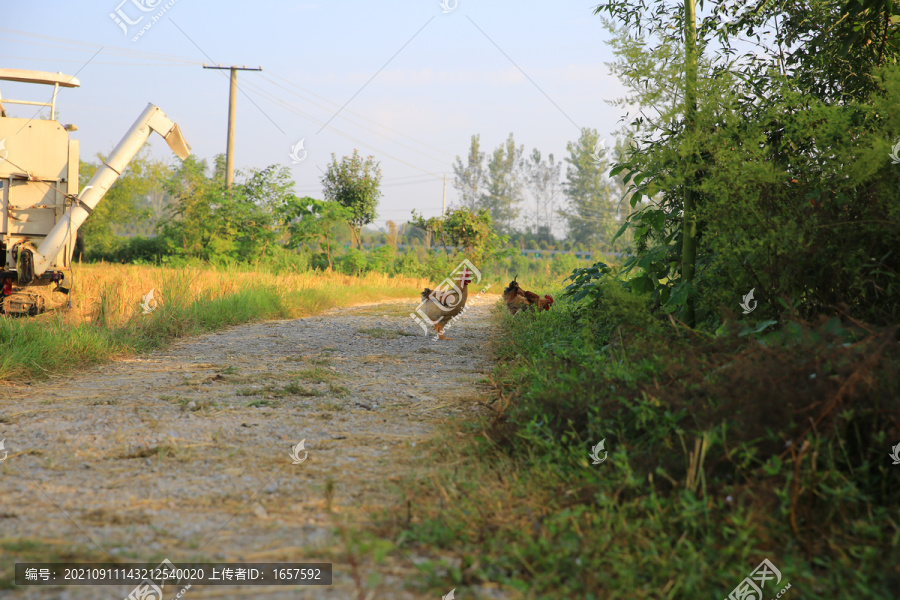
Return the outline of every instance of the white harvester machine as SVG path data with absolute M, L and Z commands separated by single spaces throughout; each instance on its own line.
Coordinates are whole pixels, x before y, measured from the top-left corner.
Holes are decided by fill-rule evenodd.
M 152 131 L 159 133 L 176 155 L 183 160 L 190 154 L 190 148 L 182 136 L 180 129 L 156 106 L 150 103 L 79 195 L 79 142 L 69 138 L 69 133 L 78 129 L 72 125 L 61 125 L 56 119 L 56 100 L 59 87 L 77 87 L 81 84 L 75 77 L 57 73 L 10 69 L 0 69 L 0 80 L 49 85 L 54 86 L 51 103 L 0 98 L 0 314 L 35 315 L 44 310 L 45 294 L 39 293 L 55 283 L 53 290 L 68 293 L 68 283 L 62 270 L 68 268 L 73 257 L 77 231 L 150 136 Z M 50 107 L 50 119 L 8 117 L 2 103 Z

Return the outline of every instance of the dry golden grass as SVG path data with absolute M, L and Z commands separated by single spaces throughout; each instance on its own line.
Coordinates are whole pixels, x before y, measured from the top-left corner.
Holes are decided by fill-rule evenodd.
M 243 268 L 222 269 L 187 267 L 178 268 L 111 264 L 100 264 L 75 266 L 70 296 L 45 290 L 50 309 L 45 314 L 32 318 L 0 316 L 0 343 L 5 346 L 0 358 L 0 382 L 17 378 L 39 377 L 92 363 L 156 348 L 173 338 L 187 336 L 256 320 L 294 318 L 316 314 L 331 308 L 363 305 L 390 299 L 409 299 L 413 304 L 427 281 L 419 279 L 372 274 L 360 277 L 314 272 L 280 274 Z M 156 303 L 146 315 L 140 302 L 152 289 Z
M 424 279 L 370 273 L 359 277 L 329 272 L 308 272 L 285 274 L 240 269 L 183 268 L 99 263 L 75 266 L 71 295 L 72 309 L 61 311 L 67 299 L 60 294 L 53 294 L 56 312 L 64 312 L 68 323 L 91 322 L 102 318 L 106 324 L 122 323 L 133 315 L 142 313 L 141 298 L 153 289 L 155 299 L 161 303 L 173 293 L 187 294 L 187 299 L 211 300 L 251 288 L 274 289 L 285 302 L 294 317 L 308 316 L 332 307 L 362 305 L 385 299 L 415 298 L 430 283 Z

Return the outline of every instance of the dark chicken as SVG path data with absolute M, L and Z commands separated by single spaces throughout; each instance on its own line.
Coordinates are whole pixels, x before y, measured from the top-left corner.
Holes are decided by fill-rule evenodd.
M 546 295 L 542 298 L 536 293 L 524 290 L 520 286 L 516 281 L 517 274 L 514 279 L 503 292 L 503 299 L 510 313 L 514 315 L 522 310 L 533 308 L 537 310 L 549 310 L 554 301 L 550 295 Z

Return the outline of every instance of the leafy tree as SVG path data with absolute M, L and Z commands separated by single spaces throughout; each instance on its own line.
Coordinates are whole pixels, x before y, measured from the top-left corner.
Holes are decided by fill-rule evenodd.
M 521 169 L 522 157 L 524 153 L 524 146 L 516 147 L 512 133 L 506 142 L 500 145 L 492 154 L 488 164 L 486 179 L 487 186 L 484 194 L 482 194 L 480 206 L 490 212 L 493 222 L 497 223 L 502 232 L 510 234 L 513 230 L 513 224 L 519 214 L 518 206 L 522 200 L 523 192 Z
M 238 257 L 251 258 L 264 256 L 267 248 L 279 237 L 276 209 L 294 196 L 293 189 L 294 183 L 288 167 L 271 165 L 261 170 L 251 170 L 245 181 L 235 186 L 234 190 L 227 197 L 227 207 L 223 206 L 230 229 L 237 245 Z
M 461 247 L 464 254 L 473 261 L 480 261 L 485 258 L 497 255 L 499 248 L 509 240 L 506 236 L 499 236 L 494 230 L 490 213 L 485 209 L 475 213 L 464 207 L 450 211 L 446 216 L 426 219 L 414 211 L 410 223 L 415 226 L 432 233 L 441 244 L 449 248 Z
M 544 160 L 539 150 L 535 148 L 530 156 L 522 162 L 528 191 L 534 202 L 534 211 L 530 228 L 535 235 L 547 241 L 552 241 L 553 217 L 556 211 L 555 204 L 560 191 L 560 178 L 562 163 L 556 161 L 552 153 Z
M 417 213 L 414 208 L 409 223 L 413 226 L 424 232 L 424 241 L 426 249 L 430 248 L 432 241 L 443 225 L 443 217 L 432 217 L 427 219 Z
M 292 186 L 289 171 L 284 167 L 270 166 L 264 169 L 251 171 L 242 182 L 236 182 L 231 190 L 225 190 L 223 177 L 207 176 L 207 164 L 189 156 L 175 171 L 165 186 L 174 200 L 169 209 L 169 215 L 159 226 L 160 234 L 169 241 L 178 254 L 204 260 L 230 259 L 247 262 L 261 258 L 279 236 L 276 211 L 293 197 Z
M 192 154 L 176 168 L 166 186 L 167 191 L 173 199 L 173 203 L 169 205 L 169 214 L 160 224 L 159 229 L 162 236 L 169 240 L 176 252 L 187 257 L 193 257 L 207 260 L 212 256 L 221 254 L 231 249 L 217 218 L 218 208 L 225 203 L 224 180 L 211 179 L 206 176 L 207 165 L 205 161 L 199 161 Z
M 397 224 L 392 220 L 386 221 L 387 231 L 386 238 L 387 244 L 396 250 L 398 245 L 399 235 Z
M 460 196 L 462 206 L 474 211 L 481 207 L 482 196 L 486 185 L 487 176 L 484 164 L 486 154 L 480 150 L 480 135 L 472 135 L 470 149 L 465 166 L 458 155 L 454 166 L 454 185 Z
M 695 0 L 684 0 L 684 18 L 685 62 L 684 93 L 685 131 L 686 136 L 695 136 L 697 127 L 697 93 L 698 59 L 696 15 Z M 685 168 L 686 173 L 684 190 L 681 275 L 686 286 L 692 286 L 696 269 L 697 239 L 697 208 L 695 204 L 697 193 L 697 183 L 692 163 L 696 162 L 696 151 L 687 157 Z M 695 324 L 695 314 L 693 298 L 689 296 L 685 306 L 685 322 L 692 328 Z
M 465 208 L 460 208 L 447 214 L 439 234 L 446 245 L 453 246 L 462 246 L 464 253 L 474 260 L 480 260 L 494 251 L 501 240 L 493 230 L 491 217 L 487 210 L 474 213 Z
M 568 203 L 568 210 L 561 212 L 568 223 L 568 236 L 575 242 L 593 246 L 610 243 L 616 228 L 616 200 L 613 194 L 614 190 L 609 179 L 605 175 L 610 165 L 606 150 L 598 146 L 600 139 L 596 130 L 585 128 L 576 142 L 568 142 L 567 147 L 569 155 L 565 160 L 567 164 L 564 190 Z
M 339 164 L 334 154 L 322 180 L 325 198 L 338 203 L 348 209 L 350 215 L 348 221 L 353 239 L 358 249 L 361 249 L 361 228 L 375 220 L 378 199 L 381 195 L 380 188 L 382 173 L 379 165 L 372 156 L 363 159 L 354 148 L 352 156 L 344 156 Z
M 845 103 L 851 100 L 863 100 L 881 87 L 871 68 L 897 64 L 900 57 L 900 15 L 900 4 L 894 0 L 808 0 L 804 2 L 771 3 L 764 0 L 755 0 L 750 3 L 733 1 L 720 3 L 715 12 L 720 21 L 728 25 L 721 27 L 722 56 L 737 54 L 734 40 L 751 40 L 758 50 L 742 55 L 745 79 L 754 81 L 756 89 L 761 92 L 772 85 L 778 77 L 790 77 L 798 88 L 829 102 Z
M 690 61 L 681 46 L 686 13 L 670 5 L 648 6 L 645 2 L 624 0 L 600 5 L 627 27 L 614 31 L 613 48 L 619 60 L 612 67 L 631 90 L 623 102 L 640 107 L 641 116 L 628 125 L 636 143 L 611 173 L 624 173 L 633 195 L 631 205 L 646 197 L 652 202 L 631 216 L 637 255 L 625 264 L 632 290 L 651 293 L 652 300 L 690 323 L 690 299 L 696 298 L 698 319 L 714 325 L 722 304 L 729 305 L 753 288 L 763 307 L 754 317 L 777 316 L 779 307 L 808 316 L 849 308 L 874 320 L 889 321 L 900 315 L 898 243 L 898 200 L 895 192 L 898 174 L 889 168 L 888 149 L 900 131 L 897 112 L 888 107 L 900 91 L 900 71 L 861 60 L 868 52 L 865 37 L 824 40 L 821 31 L 844 32 L 839 21 L 865 17 L 834 2 L 816 1 L 797 11 L 783 3 L 759 3 L 746 13 L 743 3 L 721 3 L 697 25 L 696 113 L 687 92 Z M 687 274 L 683 225 L 692 212 L 696 217 L 696 275 L 692 282 Z M 733 45 L 759 32 L 754 51 L 735 61 Z M 850 76 L 845 63 L 823 64 L 816 53 L 844 53 L 856 73 Z M 880 59 L 887 65 L 897 57 L 888 39 Z M 754 28 L 776 25 L 775 43 Z M 685 191 L 694 191 L 690 212 L 684 210 Z M 713 39 L 718 39 L 717 52 L 705 53 Z
M 350 218 L 349 210 L 336 202 L 318 200 L 308 197 L 299 198 L 292 196 L 284 198 L 282 203 L 277 210 L 288 235 L 286 247 L 296 249 L 302 248 L 306 244 L 316 243 L 325 255 L 329 269 L 333 269 L 334 246 L 333 241 L 333 229 L 337 224 L 347 222 Z
M 79 230 L 88 251 L 109 252 L 117 243 L 115 228 L 150 217 L 149 207 L 143 202 L 150 196 L 162 194 L 166 180 L 172 170 L 165 162 L 153 159 L 149 155 L 149 151 L 145 148 L 129 164 Z M 103 154 L 97 154 L 100 163 L 81 162 L 79 170 L 80 189 L 84 187 L 106 158 Z

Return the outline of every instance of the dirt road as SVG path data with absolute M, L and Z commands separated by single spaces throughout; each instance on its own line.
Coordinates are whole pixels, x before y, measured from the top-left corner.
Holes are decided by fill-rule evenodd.
M 430 468 L 418 458 L 416 446 L 435 435 L 441 421 L 471 418 L 487 388 L 479 383 L 492 368 L 486 346 L 492 334 L 488 312 L 498 297 L 485 295 L 448 334 L 453 341 L 432 341 L 408 316 L 413 305 L 408 301 L 337 310 L 312 318 L 251 324 L 179 342 L 160 352 L 84 370 L 78 374 L 41 383 L 0 388 L 0 439 L 4 438 L 8 457 L 0 466 L 0 597 L 18 599 L 122 599 L 134 586 L 30 587 L 14 591 L 1 587 L 12 579 L 15 561 L 174 562 L 331 562 L 335 567 L 332 587 L 194 586 L 184 598 L 346 599 L 373 598 L 440 598 L 407 588 L 422 558 L 397 553 L 379 565 L 368 555 L 362 525 L 391 501 L 391 481 Z M 295 465 L 290 451 L 303 439 L 307 458 Z M 180 588 L 166 586 L 165 600 L 173 598 Z

